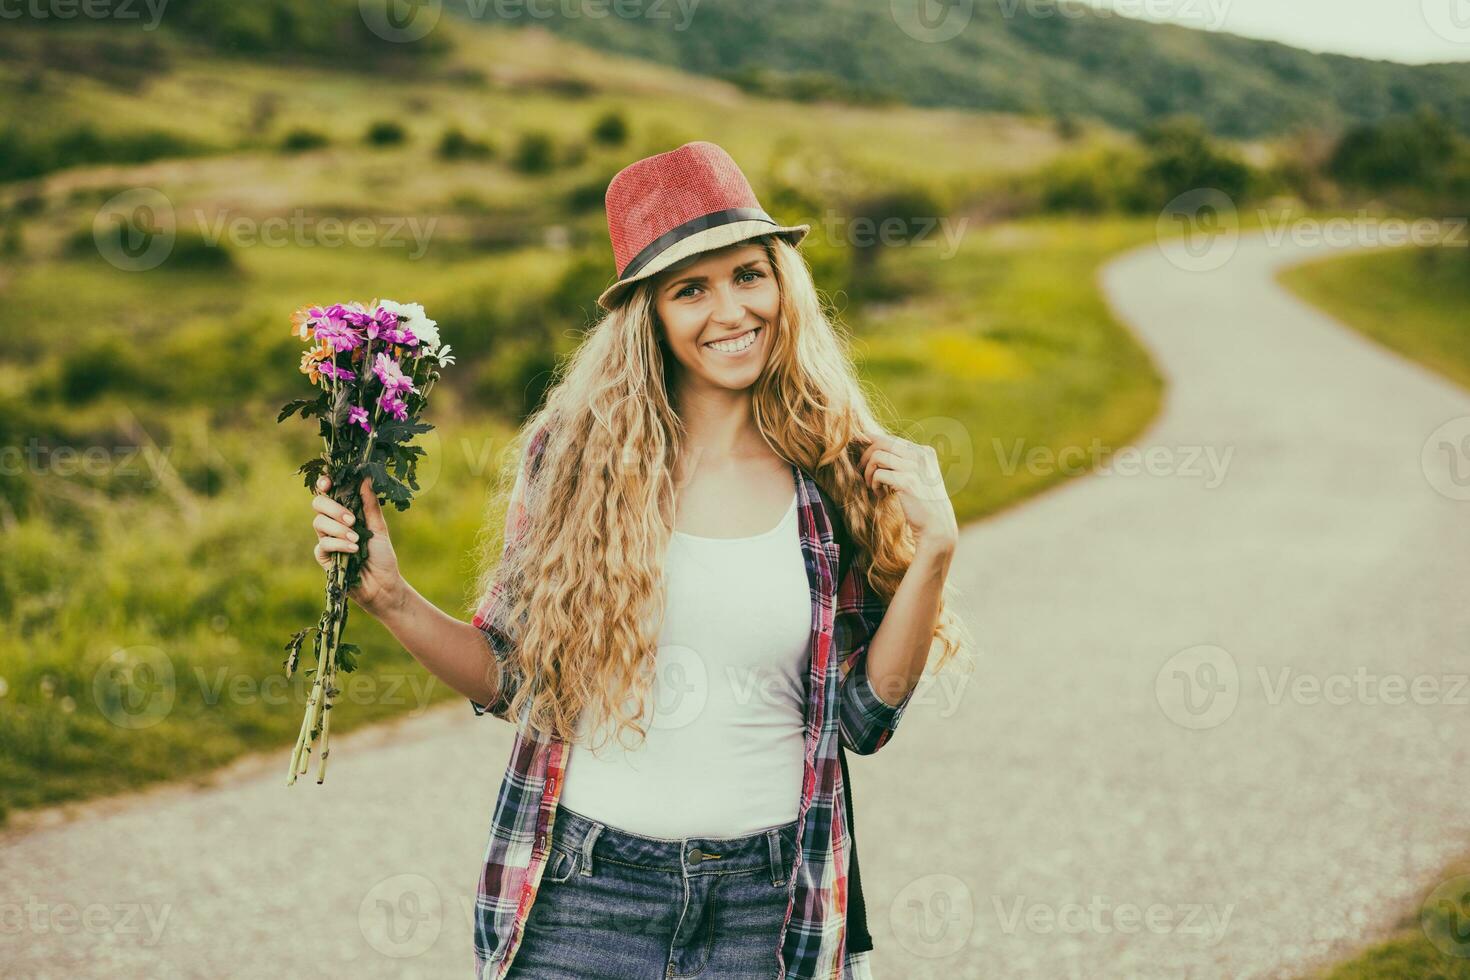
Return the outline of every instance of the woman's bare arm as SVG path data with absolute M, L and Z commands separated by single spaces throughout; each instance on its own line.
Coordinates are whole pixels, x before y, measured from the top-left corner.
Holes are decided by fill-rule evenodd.
M 498 671 L 488 670 L 493 658 L 483 632 L 472 624 L 449 615 L 420 594 L 404 579 L 389 604 L 371 611 L 417 661 L 452 689 L 481 704 L 493 704 L 498 694 Z

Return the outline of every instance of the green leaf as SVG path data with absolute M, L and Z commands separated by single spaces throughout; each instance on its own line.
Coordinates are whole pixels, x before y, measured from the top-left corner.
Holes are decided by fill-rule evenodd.
M 377 429 L 377 439 L 379 444 L 396 443 L 402 443 L 415 436 L 432 431 L 433 427 L 431 424 L 411 419 L 402 421 L 394 420 L 380 423 Z
M 300 411 L 305 418 L 309 414 L 305 410 L 316 403 L 320 399 L 314 398 L 309 398 L 305 399 L 296 399 L 289 402 L 282 408 L 277 418 L 278 424 Z
M 360 648 L 356 644 L 344 643 L 338 647 L 337 656 L 339 668 L 343 673 L 350 673 L 357 668 L 361 652 Z
M 317 481 L 325 470 L 327 464 L 325 460 L 320 457 L 316 457 L 299 467 L 297 472 L 303 474 L 305 487 L 309 490 L 315 491 Z

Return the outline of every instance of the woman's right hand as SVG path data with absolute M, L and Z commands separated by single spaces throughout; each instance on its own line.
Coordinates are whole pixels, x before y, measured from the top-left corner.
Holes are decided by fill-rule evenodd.
M 361 489 L 365 525 L 372 532 L 367 559 L 361 569 L 358 585 L 348 593 L 364 610 L 378 617 L 401 595 L 403 582 L 384 516 L 369 479 L 364 479 Z M 333 569 L 333 553 L 354 553 L 359 550 L 358 535 L 353 528 L 355 517 L 351 511 L 328 495 L 331 489 L 331 479 L 323 474 L 316 483 L 318 493 L 311 502 L 316 513 L 313 524 L 317 539 L 314 555 L 318 563 L 330 573 Z

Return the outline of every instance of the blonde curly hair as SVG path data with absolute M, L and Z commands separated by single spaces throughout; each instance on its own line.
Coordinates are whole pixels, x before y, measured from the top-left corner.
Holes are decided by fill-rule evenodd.
M 686 434 L 671 400 L 674 363 L 655 313 L 653 280 L 639 283 L 623 302 L 597 322 L 567 361 L 542 406 L 520 427 L 491 503 L 492 516 L 511 500 L 503 550 L 496 543 L 501 521 L 486 520 L 476 605 L 490 611 L 493 629 L 514 639 L 504 669 L 520 678 L 535 677 L 535 685 L 517 684 L 506 714 L 515 719 L 531 698 L 530 726 L 574 742 L 580 713 L 587 707 L 646 738 L 643 715 L 663 612 L 662 561 L 674 526 L 676 465 Z M 883 599 L 891 599 L 914 556 L 914 543 L 898 500 L 869 491 L 857 462 L 869 432 L 884 431 L 870 410 L 851 360 L 847 339 L 827 316 L 804 257 L 779 235 L 752 240 L 766 248 L 780 292 L 780 315 L 772 330 L 770 356 L 751 392 L 755 424 L 775 453 L 810 474 L 839 508 L 858 556 L 856 564 Z M 942 602 L 934 636 L 943 646 L 935 671 L 972 645 L 963 622 Z M 530 447 L 542 436 L 533 475 L 527 465 Z M 624 710 L 636 690 L 637 711 Z M 535 547 L 511 546 L 511 536 Z

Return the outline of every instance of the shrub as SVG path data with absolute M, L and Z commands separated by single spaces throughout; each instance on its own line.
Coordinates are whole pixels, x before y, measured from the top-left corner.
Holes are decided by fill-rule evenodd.
M 599 144 L 615 146 L 624 144 L 628 138 L 629 130 L 625 116 L 621 111 L 611 110 L 600 117 L 595 123 L 591 131 L 592 139 Z
M 493 148 L 485 142 L 472 139 L 465 134 L 457 127 L 449 127 L 442 135 L 436 151 L 439 157 L 446 160 L 469 159 L 484 159 L 494 156 Z
M 1439 116 L 1431 112 L 1422 112 L 1410 117 L 1394 117 L 1379 123 L 1360 125 L 1345 133 L 1335 148 L 1328 163 L 1329 173 L 1340 181 L 1376 189 L 1433 181 L 1443 165 L 1453 157 L 1456 143 L 1454 134 Z
M 303 127 L 297 127 L 289 131 L 283 139 L 280 145 L 282 151 L 288 153 L 295 153 L 323 147 L 329 144 L 329 138 L 322 132 Z
M 1160 205 L 1187 191 L 1203 188 L 1219 190 L 1238 202 L 1245 198 L 1251 187 L 1253 172 L 1249 165 L 1216 149 L 1196 117 L 1172 117 L 1147 126 L 1140 135 L 1149 156 L 1141 174 L 1145 187 L 1153 191 Z
M 523 173 L 534 174 L 544 173 L 552 170 L 555 150 L 553 142 L 549 134 L 538 131 L 523 133 L 517 146 L 512 163 L 515 168 Z
M 406 140 L 406 133 L 402 125 L 394 121 L 388 120 L 381 120 L 371 124 L 366 132 L 364 140 L 368 145 L 377 146 L 402 145 Z

